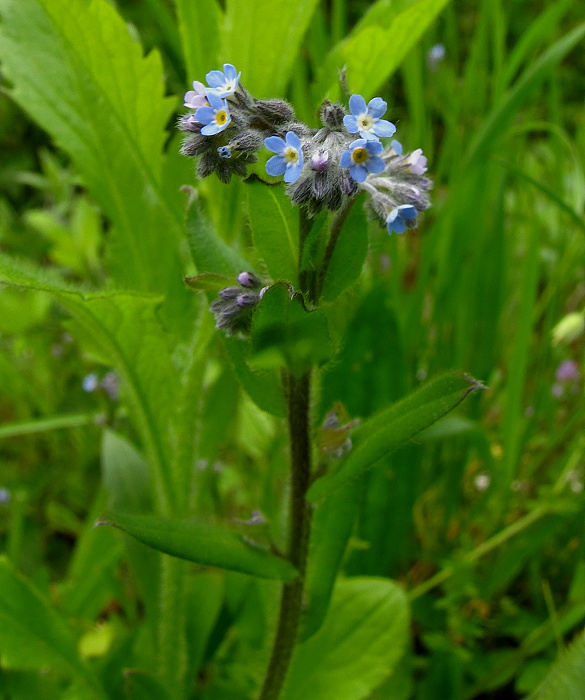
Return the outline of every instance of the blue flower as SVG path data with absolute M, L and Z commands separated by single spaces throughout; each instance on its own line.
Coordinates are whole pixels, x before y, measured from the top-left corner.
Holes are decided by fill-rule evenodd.
M 387 103 L 379 97 L 374 98 L 366 105 L 364 98 L 360 95 L 353 94 L 350 98 L 349 103 L 351 115 L 346 115 L 343 119 L 344 124 L 350 133 L 359 133 L 362 138 L 368 140 L 377 140 L 378 137 L 390 137 L 395 133 L 396 129 L 395 125 L 388 121 L 379 118 L 387 111 Z
M 389 235 L 393 231 L 399 234 L 403 234 L 407 226 L 406 220 L 410 220 L 415 219 L 417 215 L 417 211 L 415 207 L 409 204 L 405 204 L 394 208 L 390 212 L 386 220 L 387 231 Z
M 194 116 L 197 122 L 204 125 L 200 133 L 206 136 L 216 134 L 224 130 L 230 124 L 231 120 L 226 100 L 210 92 L 206 95 L 210 106 L 204 106 L 197 109 Z
M 300 139 L 294 132 L 290 131 L 286 133 L 286 141 L 279 137 L 275 136 L 268 137 L 264 141 L 265 146 L 277 155 L 271 157 L 266 164 L 266 170 L 269 175 L 276 176 L 284 174 L 284 182 L 291 183 L 296 181 L 300 175 L 304 164 L 304 159 Z
M 241 72 L 237 73 L 235 68 L 232 64 L 226 63 L 223 65 L 224 71 L 216 70 L 211 71 L 206 75 L 206 79 L 210 87 L 208 94 L 211 92 L 221 98 L 225 98 L 233 94 L 237 89 Z
M 229 147 L 227 146 L 219 146 L 217 150 L 218 154 L 221 158 L 228 159 L 232 158 L 231 157 L 231 151 Z
M 352 178 L 358 182 L 364 182 L 368 173 L 378 173 L 385 169 L 384 161 L 378 156 L 383 152 L 384 148 L 380 142 L 363 139 L 357 139 L 350 144 L 349 149 L 343 152 L 340 159 L 340 165 L 343 169 L 349 167 L 349 171 Z

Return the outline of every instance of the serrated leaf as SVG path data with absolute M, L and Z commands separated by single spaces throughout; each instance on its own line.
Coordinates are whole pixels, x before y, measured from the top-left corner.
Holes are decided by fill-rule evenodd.
M 241 535 L 225 528 L 209 524 L 190 521 L 181 521 L 153 516 L 113 513 L 98 524 L 112 524 L 129 534 L 148 546 L 167 554 L 203 565 L 217 567 L 269 579 L 292 580 L 298 575 L 297 570 L 287 561 L 245 541 Z
M 351 578 L 339 581 L 334 592 L 332 604 L 324 624 L 317 634 L 297 648 L 281 700 L 305 700 L 312 697 L 321 700 L 363 700 L 387 678 L 406 648 L 408 642 L 409 614 L 405 595 L 398 585 L 386 579 L 366 578 Z
M 0 0 L 0 55 L 5 76 L 12 84 L 11 96 L 70 156 L 83 177 L 84 183 L 113 222 L 110 258 L 112 270 L 119 285 L 146 291 L 177 290 L 176 303 L 181 299 L 179 244 L 182 235 L 181 212 L 170 203 L 177 200 L 167 195 L 162 177 L 165 128 L 176 103 L 175 99 L 164 97 L 163 63 L 155 50 L 145 57 L 139 44 L 132 38 L 124 21 L 111 4 L 103 0 Z
M 550 671 L 542 683 L 533 694 L 529 695 L 529 700 L 557 700 L 561 698 L 565 700 L 585 700 L 585 634 L 582 633 L 572 644 L 568 649 L 563 652 L 551 667 Z
M 227 0 L 224 22 L 221 33 L 221 60 L 232 62 L 242 73 L 242 84 L 258 98 L 266 98 L 283 95 L 292 71 L 297 52 L 317 3 L 317 0 L 297 0 L 293 2 L 286 0 L 255 0 L 252 4 L 246 0 Z M 261 61 L 258 54 L 258 47 L 262 48 Z
M 408 53 L 447 4 L 450 0 L 419 0 L 415 2 L 400 3 L 406 7 L 397 7 L 397 3 L 386 0 L 379 0 L 371 6 L 362 20 L 347 37 L 334 47 L 324 62 L 319 73 L 316 92 L 316 99 L 322 99 L 328 95 L 334 100 L 340 93 L 338 71 L 346 65 L 348 86 L 353 93 L 363 94 L 366 101 L 375 96 L 376 90 L 386 82 Z
M 260 255 L 264 261 L 273 281 L 283 280 L 288 282 L 298 288 L 298 213 L 292 206 L 290 200 L 286 195 L 281 187 L 270 187 L 258 182 L 250 182 L 247 187 L 249 218 L 255 245 Z
M 360 476 L 375 465 L 376 461 L 390 453 L 453 409 L 471 392 L 484 386 L 462 372 L 452 372 L 436 379 L 361 424 L 352 435 L 353 448 L 337 470 L 317 480 L 309 489 L 308 498 L 314 502 L 325 497 L 334 490 L 345 483 Z
M 76 642 L 63 620 L 44 597 L 19 574 L 15 570 L 7 558 L 0 556 L 0 661 L 4 669 L 24 669 L 48 667 L 60 669 L 84 685 L 86 697 L 104 699 L 105 695 L 96 677 L 78 656 Z

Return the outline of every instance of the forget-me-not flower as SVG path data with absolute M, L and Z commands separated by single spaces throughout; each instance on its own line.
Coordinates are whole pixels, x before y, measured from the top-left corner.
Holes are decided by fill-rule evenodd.
M 184 98 L 184 106 L 195 110 L 208 104 L 206 95 L 207 89 L 204 84 L 198 81 L 193 81 L 193 90 L 186 92 Z
M 208 91 L 222 98 L 225 98 L 233 94 L 237 89 L 241 72 L 237 73 L 235 68 L 232 64 L 226 63 L 223 65 L 224 71 L 214 70 L 206 74 L 206 79 L 210 87 Z
M 395 125 L 388 121 L 380 118 L 387 111 L 387 103 L 379 97 L 374 98 L 366 105 L 364 98 L 360 95 L 354 94 L 349 98 L 349 104 L 351 115 L 347 115 L 342 119 L 345 126 L 350 133 L 359 133 L 362 138 L 368 140 L 377 140 L 378 137 L 391 137 L 396 131 Z
M 340 159 L 340 166 L 343 168 L 349 168 L 350 175 L 356 182 L 364 182 L 368 173 L 380 173 L 385 167 L 384 161 L 379 157 L 384 149 L 383 145 L 378 141 L 362 139 L 357 139 L 350 144 L 348 149 L 343 152 Z
M 222 131 L 227 127 L 231 120 L 227 103 L 225 100 L 213 93 L 209 92 L 207 96 L 209 106 L 200 107 L 196 112 L 194 117 L 197 122 L 204 125 L 200 132 L 205 136 L 214 135 Z
M 389 235 L 393 231 L 399 234 L 404 233 L 407 226 L 406 220 L 411 220 L 416 218 L 417 214 L 416 208 L 413 205 L 405 204 L 394 208 L 390 212 L 386 220 L 386 225 Z
M 266 164 L 266 170 L 269 175 L 276 176 L 284 174 L 284 182 L 291 183 L 296 181 L 300 175 L 304 164 L 304 160 L 300 138 L 293 131 L 288 131 L 286 135 L 286 141 L 279 137 L 275 136 L 268 137 L 264 141 L 265 146 L 277 155 L 271 157 Z

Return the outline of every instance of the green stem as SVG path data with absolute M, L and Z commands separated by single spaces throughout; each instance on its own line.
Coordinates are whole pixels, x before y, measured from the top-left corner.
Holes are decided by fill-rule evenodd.
M 311 470 L 311 449 L 309 427 L 310 385 L 310 372 L 299 378 L 287 374 L 287 391 L 288 421 L 291 456 L 291 474 L 288 555 L 289 560 L 299 571 L 299 577 L 293 581 L 283 584 L 281 595 L 279 619 L 268 668 L 259 700 L 276 700 L 280 695 L 291 661 L 296 639 L 302 608 L 304 584 L 309 541 L 311 514 L 311 507 L 305 498 L 309 486 Z

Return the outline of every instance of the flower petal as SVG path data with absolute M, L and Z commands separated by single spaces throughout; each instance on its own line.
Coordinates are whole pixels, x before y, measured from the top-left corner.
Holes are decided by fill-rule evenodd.
M 387 103 L 380 97 L 375 97 L 368 103 L 367 108 L 368 111 L 373 117 L 378 118 L 382 116 L 387 110 Z
M 207 124 L 215 120 L 215 111 L 209 106 L 199 107 L 195 113 L 195 118 L 199 123 L 203 124 Z
M 353 134 L 358 132 L 359 128 L 356 117 L 352 115 L 346 115 L 343 119 L 344 125 L 349 132 Z
M 367 110 L 365 100 L 361 95 L 355 94 L 350 97 L 349 101 L 349 105 L 352 115 L 357 116 L 366 112 Z
M 383 160 L 377 156 L 373 156 L 368 159 L 364 165 L 368 172 L 375 173 L 379 173 L 383 171 L 385 167 L 385 164 Z
M 361 183 L 365 181 L 367 175 L 367 171 L 363 164 L 355 164 L 350 167 L 350 174 L 352 178 L 356 181 Z
M 365 147 L 370 156 L 376 156 L 380 155 L 383 151 L 384 147 L 382 143 L 378 141 L 373 141 L 369 140 L 365 145 Z
M 302 160 L 300 160 L 294 164 L 288 164 L 284 176 L 284 181 L 287 183 L 291 183 L 297 180 L 301 173 L 303 165 Z
M 406 204 L 398 206 L 399 216 L 404 219 L 414 219 L 417 215 L 417 211 L 415 207 L 411 205 Z
M 222 86 L 225 81 L 225 77 L 223 72 L 219 70 L 213 70 L 206 74 L 206 80 L 210 87 L 214 88 L 218 88 Z
M 395 125 L 389 121 L 380 119 L 378 119 L 374 125 L 373 130 L 376 135 L 380 137 L 389 137 L 393 136 L 396 131 Z
M 280 176 L 285 172 L 286 168 L 286 161 L 281 156 L 275 155 L 268 160 L 266 164 L 266 170 L 269 175 L 276 176 Z
M 289 130 L 286 135 L 286 143 L 296 149 L 300 154 L 301 150 L 301 142 L 297 134 Z
M 275 153 L 282 153 L 286 145 L 285 141 L 280 137 L 276 136 L 267 137 L 264 141 L 264 145 L 270 150 Z
M 352 161 L 351 158 L 351 150 L 348 149 L 342 153 L 339 164 L 341 168 L 346 168 L 350 166 Z

